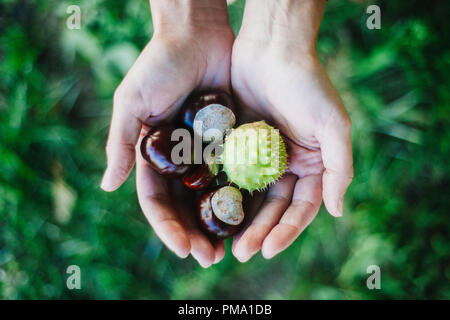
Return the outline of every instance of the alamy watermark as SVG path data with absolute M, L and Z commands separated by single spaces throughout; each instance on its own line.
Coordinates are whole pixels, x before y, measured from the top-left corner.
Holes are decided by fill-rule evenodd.
M 81 27 L 81 10 L 79 6 L 77 5 L 71 5 L 67 8 L 66 13 L 71 15 L 67 18 L 66 23 L 67 28 L 71 30 L 76 29 L 80 29 Z
M 371 30 L 376 29 L 381 29 L 381 11 L 379 6 L 377 5 L 371 5 L 367 7 L 366 12 L 366 13 L 371 15 L 367 18 L 366 23 L 367 28 Z
M 379 266 L 377 265 L 371 265 L 367 267 L 366 272 L 371 275 L 367 278 L 366 283 L 367 288 L 370 290 L 377 289 L 381 289 L 381 270 Z
M 71 265 L 67 267 L 66 272 L 66 273 L 70 275 L 68 276 L 66 281 L 66 285 L 69 290 L 77 289 L 77 290 L 81 289 L 81 270 L 79 266 L 77 265 Z

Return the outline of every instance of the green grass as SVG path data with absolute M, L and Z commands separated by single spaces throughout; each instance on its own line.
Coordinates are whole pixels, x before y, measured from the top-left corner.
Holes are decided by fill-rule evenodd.
M 329 0 L 319 40 L 319 53 L 352 118 L 355 167 L 355 178 L 346 197 L 344 218 L 334 220 L 322 208 L 314 222 L 290 248 L 272 260 L 266 261 L 259 254 L 246 264 L 239 264 L 228 251 L 223 262 L 204 271 L 192 258 L 181 260 L 165 249 L 146 222 L 137 203 L 134 174 L 119 191 L 107 195 L 98 187 L 105 164 L 104 148 L 110 119 L 113 92 L 140 51 L 151 37 L 152 27 L 148 1 L 76 0 L 82 9 L 82 30 L 68 30 L 65 25 L 67 1 L 9 1 L 0 3 L 0 299 L 135 298 L 140 299 L 185 298 L 215 299 L 220 298 L 350 299 L 450 298 L 449 188 L 450 130 L 450 67 L 448 1 L 433 5 L 418 0 L 407 3 L 398 0 L 381 3 L 382 30 L 368 30 L 365 26 L 367 2 Z M 80 265 L 82 272 L 82 291 L 66 289 L 66 267 L 73 264 Z M 366 268 L 373 263 L 381 267 L 381 290 L 368 290 Z M 238 31 L 244 3 L 239 0 L 229 7 L 232 26 Z

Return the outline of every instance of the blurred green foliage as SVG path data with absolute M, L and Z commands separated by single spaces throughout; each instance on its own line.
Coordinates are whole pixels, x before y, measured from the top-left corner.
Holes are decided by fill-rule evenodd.
M 192 258 L 181 260 L 164 248 L 145 220 L 137 202 L 133 175 L 117 193 L 105 194 L 98 187 L 105 164 L 104 147 L 110 119 L 113 92 L 153 33 L 148 1 L 91 0 L 61 1 L 3 0 L 0 6 L 0 298 L 94 298 L 99 299 L 224 298 L 349 299 L 450 298 L 449 186 L 450 134 L 449 1 L 396 1 L 373 2 L 338 0 L 328 2 L 318 46 L 321 59 L 343 99 L 352 119 L 355 163 L 355 178 L 346 198 L 344 218 L 334 220 L 322 208 L 314 222 L 291 247 L 272 260 L 266 261 L 259 254 L 244 265 L 233 258 L 228 245 L 226 258 L 219 264 L 204 271 Z M 73 264 L 80 265 L 82 272 L 82 291 L 66 289 L 66 267 Z M 368 30 L 366 8 L 373 3 L 381 5 L 382 30 Z M 78 4 L 82 11 L 81 30 L 66 29 L 67 6 Z M 381 290 L 368 290 L 366 269 L 371 263 L 381 267 Z M 238 32 L 245 2 L 239 0 L 229 6 L 232 27 Z

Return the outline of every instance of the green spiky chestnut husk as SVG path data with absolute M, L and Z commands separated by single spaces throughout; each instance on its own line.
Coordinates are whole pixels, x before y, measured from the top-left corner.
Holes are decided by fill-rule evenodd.
M 230 181 L 238 186 L 251 192 L 264 189 L 278 180 L 287 168 L 287 156 L 285 144 L 278 130 L 263 121 L 244 124 L 233 130 L 226 138 L 224 143 L 222 156 L 223 168 Z

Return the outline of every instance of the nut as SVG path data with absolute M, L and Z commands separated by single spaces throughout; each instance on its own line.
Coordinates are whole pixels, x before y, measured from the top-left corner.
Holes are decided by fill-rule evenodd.
M 230 186 L 226 186 L 206 192 L 199 198 L 198 205 L 198 215 L 201 227 L 209 235 L 217 239 L 222 239 L 227 238 L 235 234 L 241 230 L 244 224 L 244 211 L 242 205 L 242 195 L 238 189 Z
M 193 94 L 187 98 L 182 107 L 180 113 L 180 121 L 186 128 L 193 129 L 195 117 L 198 111 L 209 105 L 214 104 L 219 104 L 228 108 L 233 112 L 235 112 L 235 107 L 232 98 L 226 92 L 217 90 L 211 90 Z
M 285 144 L 282 137 L 277 129 L 262 121 L 244 124 L 235 129 L 226 138 L 223 147 L 223 168 L 229 179 L 240 188 L 247 190 L 251 193 L 256 190 L 263 190 L 278 180 L 287 169 L 287 153 Z
M 209 186 L 214 179 L 218 173 L 218 166 L 215 162 L 210 165 L 203 163 L 203 164 L 194 166 L 194 169 L 185 174 L 182 178 L 183 183 L 189 188 L 195 190 L 203 190 Z
M 167 124 L 163 124 L 158 126 L 153 127 L 143 139 L 140 146 L 142 156 L 159 174 L 173 178 L 180 177 L 188 172 L 193 167 L 189 164 L 183 164 L 185 163 L 177 164 L 173 163 L 171 159 L 171 153 L 172 149 L 176 144 L 177 142 L 171 140 L 172 133 L 175 129 L 174 125 Z
M 220 104 L 211 104 L 197 111 L 194 120 L 194 133 L 203 139 L 204 142 L 210 142 L 214 140 L 222 141 L 225 133 L 234 126 L 236 122 L 236 118 L 233 112 L 227 107 Z

